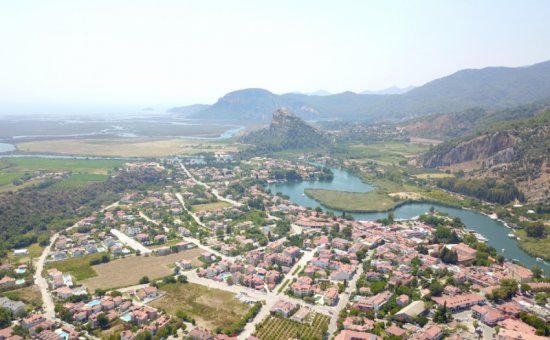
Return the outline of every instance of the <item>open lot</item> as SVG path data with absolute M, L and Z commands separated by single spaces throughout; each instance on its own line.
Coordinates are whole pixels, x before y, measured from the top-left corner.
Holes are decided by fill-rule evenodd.
M 137 284 L 143 276 L 147 276 L 152 280 L 157 279 L 172 274 L 173 272 L 172 266 L 174 262 L 184 259 L 191 260 L 194 266 L 202 263 L 197 259 L 203 251 L 197 247 L 193 249 L 184 251 L 178 253 L 165 256 L 129 256 L 125 258 L 114 260 L 108 263 L 97 265 L 92 268 L 98 274 L 94 277 L 79 282 L 86 286 L 92 293 L 96 288 L 107 289 L 124 287 Z
M 190 283 L 185 284 L 177 283 L 172 284 L 163 284 L 158 288 L 162 291 L 167 292 L 165 296 L 151 303 L 151 306 L 165 310 L 168 314 L 175 315 L 178 310 L 182 310 L 194 318 L 197 322 L 198 326 L 213 330 L 218 327 L 226 327 L 232 325 L 243 317 L 249 309 L 249 306 L 238 301 L 232 293 L 215 289 L 211 289 L 201 285 Z
M 227 144 L 201 140 L 183 139 L 119 138 L 106 138 L 102 139 L 69 139 L 38 141 L 34 141 L 17 144 L 18 151 L 28 152 L 51 153 L 65 155 L 100 156 L 119 157 L 160 157 L 184 154 L 192 154 L 203 152 L 236 151 L 236 148 Z
M 204 211 L 214 210 L 231 206 L 232 205 L 227 202 L 221 201 L 217 202 L 203 204 L 193 205 L 191 209 L 195 212 Z
M 39 290 L 37 286 L 33 285 L 28 287 L 18 289 L 1 293 L 1 297 L 2 296 L 9 298 L 16 301 L 21 301 L 26 304 L 31 305 L 35 307 L 40 307 L 42 304 L 42 298 Z

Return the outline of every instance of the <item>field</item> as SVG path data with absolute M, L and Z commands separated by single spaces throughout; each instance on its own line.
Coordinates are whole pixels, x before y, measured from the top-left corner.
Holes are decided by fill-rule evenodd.
M 106 180 L 109 173 L 115 168 L 123 165 L 125 161 L 119 160 L 95 160 L 57 159 L 52 159 L 31 157 L 27 158 L 11 158 L 0 161 L 0 192 L 11 190 L 18 190 L 34 184 L 38 184 L 41 180 L 34 180 L 26 181 L 20 185 L 14 185 L 12 181 L 22 178 L 26 173 L 31 174 L 36 171 L 48 171 L 52 172 L 69 171 L 73 173 L 70 176 L 55 184 L 52 188 L 62 188 L 83 187 L 90 183 L 102 181 Z
M 51 153 L 65 155 L 100 156 L 117 157 L 161 157 L 185 154 L 192 154 L 203 152 L 236 151 L 236 147 L 227 144 L 208 141 L 187 139 L 161 139 L 139 138 L 126 139 L 118 138 L 105 138 L 103 139 L 76 139 L 54 140 L 23 142 L 17 145 L 18 150 L 23 152 L 38 153 Z
M 8 256 L 8 258 L 11 264 L 22 263 L 26 263 L 30 260 L 33 259 L 37 259 L 41 254 L 44 248 L 42 247 L 37 243 L 35 243 L 25 248 L 28 250 L 29 254 L 28 256 L 15 256 L 12 251 Z
M 49 188 L 55 189 L 76 188 L 85 187 L 90 184 L 98 182 L 102 182 L 108 179 L 108 175 L 98 174 L 88 174 L 72 174 L 68 177 L 59 182 L 56 183 Z
M 165 296 L 151 303 L 151 306 L 165 310 L 169 315 L 175 315 L 178 310 L 182 310 L 191 316 L 197 321 L 197 325 L 214 331 L 218 327 L 228 327 L 241 319 L 246 314 L 250 307 L 238 301 L 232 293 L 206 287 L 201 285 L 190 283 L 185 284 L 177 283 L 172 284 L 162 284 L 158 289 L 167 293 Z
M 17 301 L 21 301 L 26 304 L 31 305 L 35 307 L 40 307 L 42 304 L 42 298 L 38 287 L 33 285 L 28 287 L 23 288 L 2 293 L 0 295 L 11 299 Z
M 323 339 L 326 332 L 327 332 L 329 320 L 330 320 L 329 316 L 316 313 L 311 325 L 305 323 L 301 323 L 288 319 L 270 316 L 265 319 L 262 323 L 258 325 L 257 329 L 254 335 L 263 340 L 284 340 L 292 338 L 307 339 Z
M 393 209 L 396 205 L 396 202 L 388 195 L 377 190 L 365 193 L 347 192 L 319 189 L 313 189 L 307 188 L 304 192 L 309 197 L 317 201 L 328 208 L 351 212 L 370 212 L 385 211 Z
M 75 280 L 79 281 L 91 278 L 97 276 L 97 272 L 93 269 L 97 267 L 97 266 L 92 267 L 89 262 L 94 259 L 99 259 L 105 253 L 100 253 L 96 254 L 88 255 L 77 257 L 71 258 L 66 260 L 47 263 L 45 269 L 55 268 L 64 273 L 69 273 L 73 276 Z
M 173 269 L 170 267 L 174 262 L 184 259 L 192 260 L 193 265 L 199 265 L 202 263 L 197 259 L 203 251 L 198 248 L 184 251 L 178 253 L 165 256 L 129 256 L 125 258 L 114 260 L 108 263 L 95 266 L 93 268 L 97 275 L 80 282 L 93 292 L 96 288 L 106 289 L 119 288 L 138 284 L 139 280 L 144 276 L 148 276 L 152 280 L 164 277 L 173 273 Z
M 404 161 L 415 155 L 427 150 L 427 146 L 419 144 L 396 142 L 387 142 L 385 143 L 376 143 L 364 145 L 352 145 L 349 147 L 350 151 L 353 155 L 353 158 L 362 158 L 374 161 L 384 165 L 399 164 L 399 162 Z
M 550 236 L 547 235 L 545 238 L 538 239 L 536 238 L 528 237 L 525 230 L 516 230 L 517 237 L 519 235 L 520 240 L 518 244 L 521 248 L 531 255 L 536 257 L 540 257 L 546 260 L 546 261 L 550 261 L 550 254 L 547 252 L 550 248 Z M 546 227 L 547 233 L 549 228 Z
M 220 201 L 217 202 L 194 205 L 192 206 L 192 210 L 193 212 L 206 211 L 219 209 L 224 208 L 231 206 L 228 202 Z

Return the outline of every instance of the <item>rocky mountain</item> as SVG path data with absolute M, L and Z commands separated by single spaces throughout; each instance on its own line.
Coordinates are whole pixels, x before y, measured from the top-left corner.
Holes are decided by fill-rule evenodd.
M 272 115 L 272 119 L 269 127 L 251 132 L 241 137 L 240 142 L 252 145 L 255 152 L 267 153 L 284 150 L 293 149 L 299 149 L 315 147 L 322 147 L 328 145 L 330 139 L 324 134 L 306 123 L 286 108 L 278 108 Z
M 423 162 L 424 166 L 433 168 L 438 167 L 464 171 L 467 178 L 492 178 L 498 181 L 513 183 L 524 193 L 527 200 L 534 202 L 547 202 L 550 197 L 550 109 L 546 109 L 529 118 L 519 119 L 496 123 L 490 128 L 469 137 L 465 137 L 443 143 L 433 148 L 423 156 Z
M 488 110 L 496 110 L 529 103 L 550 97 L 550 61 L 529 66 L 513 68 L 503 67 L 490 67 L 482 69 L 463 70 L 433 81 L 402 94 L 359 94 L 351 92 L 322 96 L 311 96 L 293 93 L 278 95 L 263 89 L 246 89 L 232 92 L 219 99 L 215 104 L 190 115 L 194 118 L 215 119 L 234 119 L 242 121 L 269 121 L 269 113 L 280 107 L 287 107 L 303 119 L 397 120 L 408 119 L 419 116 L 463 111 L 475 107 L 479 107 Z

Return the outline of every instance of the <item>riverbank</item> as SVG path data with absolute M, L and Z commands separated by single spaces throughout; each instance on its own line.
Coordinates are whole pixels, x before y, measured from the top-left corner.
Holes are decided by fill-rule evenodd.
M 539 257 L 545 260 L 550 262 L 550 255 L 549 251 L 550 247 L 550 237 L 546 236 L 545 238 L 541 239 L 534 238 L 528 237 L 525 231 L 520 229 L 521 230 L 516 230 L 516 234 L 519 238 L 518 242 L 518 246 L 527 253 L 535 257 Z

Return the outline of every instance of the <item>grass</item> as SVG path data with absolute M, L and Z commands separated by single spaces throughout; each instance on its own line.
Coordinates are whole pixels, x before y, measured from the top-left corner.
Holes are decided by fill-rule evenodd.
M 381 164 L 397 164 L 401 161 L 408 160 L 406 159 L 427 150 L 429 148 L 424 145 L 412 143 L 394 142 L 382 142 L 384 143 L 379 143 L 355 145 L 351 145 L 349 149 L 352 153 L 354 158 L 362 158 L 374 161 Z
M 311 325 L 306 323 L 301 323 L 288 319 L 271 316 L 267 317 L 262 323 L 258 325 L 257 329 L 254 335 L 263 340 L 284 340 L 293 338 L 306 339 L 323 339 L 328 328 L 330 317 L 322 314 L 316 313 L 314 317 Z
M 547 235 L 545 238 L 540 239 L 536 238 L 528 237 L 525 230 L 516 230 L 516 234 L 520 239 L 518 242 L 519 247 L 521 248 L 529 254 L 536 257 L 540 257 L 547 261 L 550 261 L 550 254 L 547 252 L 550 248 L 550 236 Z
M 28 287 L 18 289 L 1 293 L 1 295 L 15 301 L 21 301 L 26 304 L 31 305 L 34 307 L 38 307 L 42 306 L 42 299 L 41 294 L 37 286 L 33 285 Z
M 453 174 L 441 173 L 421 173 L 413 176 L 419 179 L 434 179 L 445 178 L 454 177 L 454 175 Z
M 109 176 L 103 174 L 81 173 L 72 174 L 68 177 L 56 183 L 50 188 L 53 189 L 79 188 L 85 187 L 90 184 L 100 182 L 107 180 Z
M 139 280 L 144 276 L 148 276 L 151 280 L 155 280 L 164 277 L 173 273 L 173 269 L 171 266 L 175 262 L 184 259 L 191 260 L 193 265 L 199 266 L 202 263 L 197 259 L 203 251 L 198 248 L 184 251 L 177 253 L 164 256 L 129 256 L 122 259 L 117 259 L 105 264 L 94 266 L 94 270 L 98 274 L 80 282 L 93 292 L 96 288 L 105 289 L 111 289 L 129 286 L 138 284 Z
M 124 157 L 161 157 L 178 155 L 183 154 L 193 154 L 204 152 L 237 151 L 236 146 L 208 141 L 185 139 L 162 139 L 140 138 L 125 139 L 115 138 L 106 138 L 104 139 L 77 139 L 34 141 L 21 143 L 17 145 L 18 150 L 23 152 L 40 153 L 51 153 L 65 155 L 70 155 Z
M 335 191 L 331 190 L 306 188 L 304 191 L 307 196 L 317 201 L 328 208 L 351 212 L 371 212 L 386 211 L 395 208 L 397 202 L 385 193 L 378 190 L 365 193 L 349 192 Z
M 75 280 L 80 281 L 95 277 L 98 274 L 90 264 L 90 261 L 94 259 L 99 259 L 105 253 L 99 253 L 97 254 L 88 255 L 77 257 L 71 258 L 66 260 L 47 263 L 45 269 L 55 268 L 64 273 L 69 273 L 73 276 Z
M 37 243 L 35 243 L 25 248 L 28 250 L 29 254 L 28 256 L 15 256 L 13 252 L 12 251 L 9 255 L 8 254 L 10 263 L 26 263 L 31 259 L 37 259 L 41 255 L 44 248 L 42 247 Z
M 250 307 L 238 301 L 233 293 L 228 292 L 216 289 L 211 289 L 202 285 L 190 283 L 185 284 L 177 283 L 172 284 L 161 284 L 159 290 L 166 292 L 165 296 L 151 303 L 151 306 L 165 310 L 170 315 L 175 316 L 178 310 L 182 310 L 194 318 L 197 322 L 198 326 L 213 330 L 219 327 L 223 328 L 233 324 L 241 319 L 246 314 Z
M 192 207 L 192 211 L 195 212 L 203 211 L 207 211 L 225 208 L 231 206 L 231 204 L 227 202 L 223 201 L 219 201 L 217 202 L 202 204 L 193 205 Z

